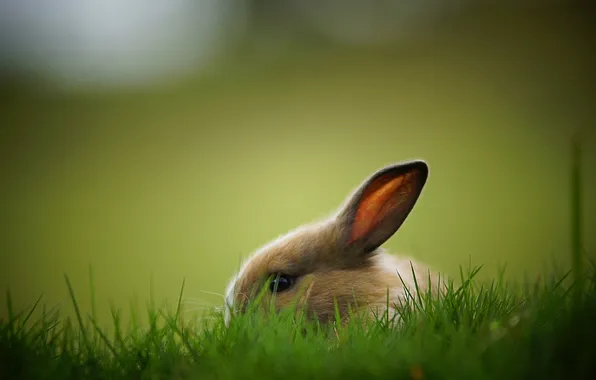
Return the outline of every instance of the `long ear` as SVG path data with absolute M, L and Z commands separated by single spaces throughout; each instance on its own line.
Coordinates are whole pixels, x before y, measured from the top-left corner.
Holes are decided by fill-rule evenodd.
M 366 254 L 376 249 L 394 234 L 402 224 L 414 206 L 428 177 L 428 165 L 423 161 L 411 161 L 409 162 L 385 167 L 374 174 L 359 187 L 338 215 L 336 222 L 339 228 L 338 243 L 341 249 L 360 254 Z

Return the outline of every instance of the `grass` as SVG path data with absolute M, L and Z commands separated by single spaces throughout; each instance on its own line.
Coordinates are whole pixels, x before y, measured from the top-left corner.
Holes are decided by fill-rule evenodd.
M 474 279 L 478 269 L 462 272 L 461 285 L 450 284 L 446 293 L 435 300 L 425 294 L 404 304 L 400 325 L 383 315 L 360 324 L 357 319 L 345 326 L 335 325 L 324 326 L 293 317 L 291 313 L 273 314 L 250 313 L 233 319 L 229 327 L 224 326 L 221 311 L 211 311 L 206 318 L 180 324 L 182 292 L 177 307 L 172 310 L 148 306 L 149 324 L 145 327 L 133 323 L 129 328 L 122 327 L 118 310 L 113 310 L 112 333 L 100 328 L 91 314 L 86 316 L 78 307 L 74 290 L 66 278 L 76 316 L 74 321 L 59 318 L 57 309 L 42 311 L 42 316 L 33 321 L 34 310 L 41 307 L 40 298 L 31 308 L 15 313 L 8 298 L 9 319 L 0 321 L 0 379 L 257 379 L 290 377 L 294 379 L 312 378 L 333 379 L 462 379 L 589 378 L 596 372 L 596 323 L 596 272 L 593 265 L 584 275 L 583 288 L 579 290 L 565 281 L 566 275 L 553 275 L 540 281 L 514 285 L 500 279 L 479 284 Z

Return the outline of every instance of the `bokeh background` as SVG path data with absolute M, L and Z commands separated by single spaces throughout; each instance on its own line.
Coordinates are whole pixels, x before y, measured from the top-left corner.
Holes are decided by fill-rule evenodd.
M 432 172 L 422 197 L 405 224 L 385 246 L 396 252 L 405 252 L 449 274 L 458 275 L 460 265 L 484 265 L 480 278 L 493 278 L 501 265 L 507 264 L 506 276 L 517 278 L 541 274 L 554 259 L 563 271 L 570 263 L 570 140 L 580 130 L 584 147 L 584 244 L 587 254 L 595 253 L 596 170 L 595 95 L 594 12 L 587 1 L 549 1 L 501 2 L 417 0 L 338 1 L 130 0 L 0 0 L 0 219 L 0 288 L 10 290 L 16 308 L 32 303 L 42 293 L 48 306 L 60 301 L 66 315 L 72 312 L 63 275 L 69 274 L 83 311 L 90 311 L 89 270 L 92 266 L 99 318 L 109 320 L 109 303 L 125 309 L 133 298 L 142 310 L 152 291 L 156 300 L 176 301 L 184 278 L 186 295 L 217 306 L 222 298 L 202 291 L 221 293 L 242 259 L 269 240 L 301 224 L 330 214 L 365 177 L 386 164 L 416 158 L 426 159 Z

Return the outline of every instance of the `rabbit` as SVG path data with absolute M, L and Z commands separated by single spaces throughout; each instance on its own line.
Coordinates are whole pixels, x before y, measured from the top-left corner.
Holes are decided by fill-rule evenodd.
M 384 167 L 374 173 L 359 186 L 336 213 L 328 219 L 304 225 L 273 241 L 259 249 L 241 265 L 241 269 L 229 282 L 225 294 L 224 320 L 227 326 L 235 313 L 246 312 L 249 301 L 263 288 L 262 303 L 274 302 L 275 309 L 280 310 L 297 302 L 304 306 L 308 314 L 323 323 L 336 319 L 336 306 L 342 321 L 346 321 L 353 310 L 364 310 L 370 314 L 385 313 L 394 318 L 400 301 L 409 295 L 416 295 L 416 289 L 425 293 L 439 276 L 426 265 L 408 258 L 390 255 L 381 247 L 400 227 L 416 203 L 428 178 L 429 168 L 424 160 L 414 160 Z

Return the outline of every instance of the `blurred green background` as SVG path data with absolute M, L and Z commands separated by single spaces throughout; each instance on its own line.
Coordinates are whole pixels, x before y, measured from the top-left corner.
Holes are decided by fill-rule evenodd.
M 486 266 L 479 276 L 490 279 L 505 262 L 508 276 L 537 275 L 554 257 L 563 269 L 570 263 L 570 138 L 582 128 L 584 148 L 584 197 L 585 249 L 592 254 L 596 251 L 595 226 L 596 163 L 595 60 L 590 14 L 583 8 L 568 5 L 463 7 L 438 21 L 425 21 L 427 28 L 387 43 L 351 44 L 329 38 L 298 22 L 281 21 L 265 2 L 255 2 L 251 28 L 207 69 L 149 86 L 112 89 L 62 87 L 56 78 L 11 72 L 3 77 L 0 110 L 1 187 L 0 288 L 11 290 L 16 308 L 32 302 L 43 292 L 47 305 L 60 301 L 66 314 L 71 312 L 63 274 L 69 274 L 83 310 L 90 311 L 89 266 L 93 266 L 99 317 L 107 321 L 110 301 L 124 309 L 135 294 L 142 308 L 149 296 L 152 277 L 156 299 L 176 301 L 182 281 L 186 277 L 185 294 L 218 306 L 222 298 L 201 291 L 221 293 L 242 259 L 269 240 L 301 224 L 330 214 L 365 177 L 386 164 L 416 158 L 426 159 L 432 169 L 423 195 L 401 230 L 385 245 L 396 253 L 404 252 L 454 276 L 467 262 Z

